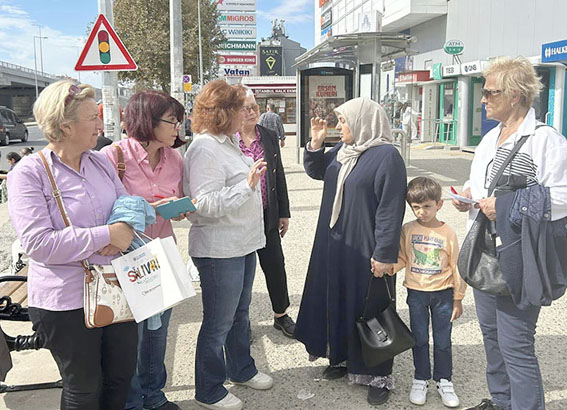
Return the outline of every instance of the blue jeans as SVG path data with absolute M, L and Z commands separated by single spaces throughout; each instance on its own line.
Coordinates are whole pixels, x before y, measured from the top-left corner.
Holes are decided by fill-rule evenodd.
M 416 341 L 413 351 L 413 356 L 415 371 L 414 378 L 420 380 L 429 380 L 431 376 L 431 369 L 429 349 L 429 322 L 431 316 L 434 344 L 434 367 L 433 378 L 436 382 L 442 379 L 452 380 L 452 361 L 451 338 L 452 324 L 450 320 L 452 315 L 453 307 L 453 289 L 449 288 L 441 291 L 426 292 L 408 289 L 407 303 L 409 307 L 410 317 L 410 327 Z
M 195 365 L 195 397 L 197 401 L 211 405 L 222 399 L 229 393 L 223 385 L 227 378 L 237 382 L 246 382 L 258 373 L 250 353 L 249 332 L 249 309 L 256 264 L 256 254 L 252 253 L 242 257 L 226 258 L 192 258 L 200 274 L 203 308 L 203 319 L 197 342 Z
M 130 410 L 155 409 L 168 401 L 162 390 L 165 386 L 167 377 L 166 368 L 164 362 L 166 349 L 168 328 L 171 315 L 171 308 L 161 315 L 162 326 L 156 330 L 149 330 L 147 324 L 148 320 L 138 323 L 138 337 L 137 360 L 136 371 L 132 379 L 125 409 Z
M 517 308 L 510 297 L 496 297 L 475 289 L 474 293 L 476 309 L 480 327 L 482 332 L 487 363 L 486 370 L 486 378 L 493 402 L 507 410 L 544 410 L 545 406 L 544 388 L 537 357 L 535 351 L 535 338 L 536 326 L 540 310 L 539 306 L 523 310 Z

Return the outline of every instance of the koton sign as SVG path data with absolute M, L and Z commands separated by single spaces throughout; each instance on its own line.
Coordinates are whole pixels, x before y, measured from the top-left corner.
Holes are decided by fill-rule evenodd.
M 221 32 L 225 35 L 226 38 L 257 38 L 256 31 L 256 27 L 235 27 L 233 28 L 221 28 Z
M 219 25 L 256 25 L 256 13 L 250 13 L 246 14 L 244 13 L 228 13 L 219 15 L 218 20 Z
M 256 0 L 216 0 L 218 10 L 221 11 L 227 10 L 228 11 L 256 11 Z
M 256 55 L 218 55 L 218 63 L 220 64 L 249 65 L 256 65 Z

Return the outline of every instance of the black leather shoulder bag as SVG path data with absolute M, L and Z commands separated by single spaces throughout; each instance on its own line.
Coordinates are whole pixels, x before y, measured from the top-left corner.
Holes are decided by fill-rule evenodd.
M 397 355 L 412 348 L 415 344 L 414 338 L 411 332 L 396 312 L 395 307 L 395 300 L 392 294 L 386 278 L 375 278 L 371 275 L 370 281 L 364 307 L 363 315 L 357 319 L 356 324 L 362 347 L 362 355 L 365 365 L 369 367 L 374 367 L 384 362 L 393 358 Z M 367 318 L 367 311 L 372 285 L 378 281 L 384 281 L 390 300 L 388 307 L 376 316 L 371 318 Z

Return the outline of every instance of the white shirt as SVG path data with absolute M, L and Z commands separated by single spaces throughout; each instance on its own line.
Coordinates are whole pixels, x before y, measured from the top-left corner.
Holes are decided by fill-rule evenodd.
M 528 180 L 528 185 L 540 184 L 550 189 L 552 220 L 556 220 L 567 216 L 567 139 L 551 127 L 545 126 L 538 129 L 535 136 L 535 128 L 537 124 L 534 108 L 530 108 L 525 118 L 516 133 L 512 135 L 498 148 L 498 141 L 502 126 L 500 124 L 485 135 L 476 149 L 471 168 L 469 180 L 465 184 L 465 188 L 470 187 L 473 200 L 484 198 L 488 195 L 488 187 L 491 176 L 497 170 L 492 168 L 492 163 L 500 150 L 499 157 L 502 158 L 505 153 L 510 151 L 521 137 L 525 135 L 531 135 L 520 149 L 513 161 L 511 167 L 512 174 L 526 175 Z M 469 213 L 468 230 L 477 216 L 478 210 L 473 208 Z M 504 174 L 509 174 L 509 166 Z
M 265 241 L 263 218 L 263 209 L 260 189 L 251 189 L 247 181 L 247 177 L 254 160 L 242 154 L 236 138 L 223 135 L 216 136 L 204 133 L 196 134 L 184 157 L 184 175 L 183 186 L 184 194 L 196 199 L 197 213 L 190 215 L 189 256 L 196 257 L 227 258 L 244 256 L 266 246 Z

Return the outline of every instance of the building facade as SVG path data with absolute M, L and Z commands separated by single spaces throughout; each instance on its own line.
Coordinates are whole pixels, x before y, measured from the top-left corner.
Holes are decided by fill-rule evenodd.
M 565 90 L 567 75 L 563 62 L 567 62 L 567 54 L 552 62 L 542 54 L 545 44 L 567 39 L 563 18 L 567 10 L 567 3 L 554 0 L 478 0 L 474 2 L 462 0 L 315 0 L 315 41 L 324 41 L 326 36 L 355 32 L 360 29 L 364 18 L 374 18 L 375 13 L 381 13 L 383 32 L 401 32 L 414 38 L 411 55 L 393 60 L 381 59 L 380 100 L 389 107 L 395 126 L 401 102 L 409 102 L 418 116 L 419 136 L 422 141 L 438 141 L 463 147 L 478 144 L 483 136 L 496 123 L 486 119 L 486 113 L 480 102 L 483 80 L 482 71 L 492 59 L 501 56 L 524 56 L 533 63 L 544 84 L 544 89 L 534 103 L 537 117 L 565 134 L 567 130 L 567 96 Z M 446 52 L 444 48 L 452 39 L 465 47 L 455 56 Z

